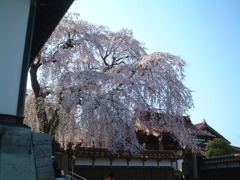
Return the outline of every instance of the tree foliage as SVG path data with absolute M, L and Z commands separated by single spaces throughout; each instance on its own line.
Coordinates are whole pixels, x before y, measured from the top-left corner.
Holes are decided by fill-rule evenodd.
M 85 146 L 106 147 L 111 150 L 123 149 L 133 151 L 137 151 L 142 148 L 139 144 L 135 132 L 135 119 L 145 112 L 151 112 L 164 114 L 166 118 L 160 120 L 156 118 L 151 119 L 148 123 L 152 128 L 160 127 L 164 123 L 171 127 L 175 128 L 173 135 L 179 142 L 181 146 L 191 148 L 195 145 L 191 134 L 185 129 L 183 121 L 176 121 L 176 117 L 180 117 L 193 107 L 191 92 L 183 83 L 185 78 L 184 71 L 185 62 L 180 57 L 165 53 L 159 52 L 147 55 L 144 45 L 135 39 L 131 30 L 126 29 L 122 29 L 118 32 L 114 32 L 104 26 L 93 25 L 85 21 L 80 20 L 78 14 L 67 14 L 62 20 L 31 66 L 30 70 L 33 94 L 27 96 L 26 107 L 31 107 L 26 109 L 26 123 L 30 123 L 32 119 L 38 119 L 35 129 L 48 133 L 54 133 L 57 141 L 64 145 L 70 141 L 75 144 L 80 143 Z
M 234 151 L 233 147 L 229 144 L 226 140 L 218 138 L 216 138 L 213 140 L 208 144 L 207 143 L 206 149 L 206 153 L 207 157 L 221 156 L 226 155 L 232 154 Z

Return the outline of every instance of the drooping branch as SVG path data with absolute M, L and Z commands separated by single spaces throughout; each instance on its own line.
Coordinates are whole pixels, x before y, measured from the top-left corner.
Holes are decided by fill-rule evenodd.
M 86 146 L 97 146 L 106 147 L 114 151 L 120 148 L 134 152 L 141 149 L 136 137 L 135 128 L 135 116 L 139 115 L 143 112 L 149 111 L 164 114 L 166 118 L 153 120 L 150 124 L 152 129 L 164 123 L 172 127 L 176 124 L 175 117 L 185 114 L 189 109 L 193 107 L 191 92 L 183 83 L 184 77 L 184 61 L 179 57 L 166 53 L 155 53 L 148 56 L 143 45 L 133 37 L 132 31 L 124 29 L 117 32 L 113 32 L 104 26 L 97 26 L 81 20 L 71 15 L 66 15 L 63 19 L 50 38 L 41 54 L 41 64 L 38 66 L 32 66 L 31 70 L 33 90 L 38 100 L 37 105 L 39 121 L 42 123 L 41 130 L 48 132 L 54 132 L 57 140 L 63 145 L 69 142 L 80 143 Z M 180 121 L 178 124 L 182 132 L 176 130 L 174 135 L 179 141 L 182 146 L 190 146 L 193 141 L 186 131 L 182 131 L 183 126 Z M 38 71 L 40 76 L 38 79 Z

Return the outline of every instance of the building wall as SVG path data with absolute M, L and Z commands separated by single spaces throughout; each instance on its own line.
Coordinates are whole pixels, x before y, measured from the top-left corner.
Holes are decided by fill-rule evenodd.
M 172 162 L 171 160 L 165 160 L 147 159 L 133 159 L 129 160 L 125 159 L 115 159 L 101 158 L 97 158 L 93 160 L 92 158 L 77 158 L 75 161 L 75 166 L 104 166 L 108 167 L 109 166 L 113 167 L 117 166 L 132 167 L 171 167 L 175 166 L 176 162 L 177 161 Z
M 104 179 L 110 172 L 113 172 L 115 180 L 159 180 L 157 179 L 166 180 L 173 180 L 173 176 L 174 176 L 173 172 L 172 161 L 168 160 L 157 161 L 156 159 L 147 159 L 149 160 L 135 159 L 130 160 L 122 159 L 106 159 L 98 158 L 94 160 L 90 158 L 79 158 L 75 160 L 75 166 L 73 171 L 83 177 L 94 180 Z
M 52 155 L 51 144 L 52 136 L 49 134 L 35 133 L 31 132 L 30 128 L 23 127 L 19 127 L 4 125 L 0 125 L 0 180 L 41 180 L 54 179 L 55 177 L 52 165 L 51 153 Z
M 27 28 L 30 5 L 31 0 L 1 0 L 0 5 L 0 51 L 1 60 L 0 61 L 0 80 L 1 84 L 0 93 L 0 114 L 16 115 L 17 109 L 17 102 L 19 90 L 21 73 L 25 43 L 26 33 Z
M 160 180 L 158 179 L 165 180 L 172 180 L 174 179 L 174 175 L 173 168 L 171 167 L 125 167 L 121 166 L 117 167 L 101 166 L 93 166 L 95 167 L 89 166 L 75 166 L 74 171 L 74 172 L 87 179 L 92 180 L 102 180 L 107 177 L 107 176 L 111 171 L 114 175 L 114 180 Z
M 211 180 L 215 178 L 215 179 L 219 178 L 217 179 L 234 180 L 240 180 L 240 165 L 239 167 L 231 168 L 212 169 L 208 169 L 202 170 L 200 172 L 200 176 L 201 180 Z
M 31 143 L 31 132 L 30 128 L 26 128 L 14 127 L 4 125 L 0 125 L 0 180 L 13 180 L 17 178 L 17 179 L 22 180 L 28 180 L 26 179 L 36 180 L 36 173 L 35 168 L 34 155 Z

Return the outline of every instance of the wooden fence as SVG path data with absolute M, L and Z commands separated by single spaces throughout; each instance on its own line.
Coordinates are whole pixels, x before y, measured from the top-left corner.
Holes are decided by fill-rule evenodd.
M 158 167 L 160 168 L 154 167 L 111 167 L 113 168 L 107 167 L 101 167 L 103 166 L 96 167 L 76 166 L 75 165 L 74 172 L 74 173 L 78 174 L 84 177 L 89 180 L 104 180 L 111 171 L 114 175 L 114 180 L 173 180 L 174 178 L 174 172 L 173 168 L 169 167 Z

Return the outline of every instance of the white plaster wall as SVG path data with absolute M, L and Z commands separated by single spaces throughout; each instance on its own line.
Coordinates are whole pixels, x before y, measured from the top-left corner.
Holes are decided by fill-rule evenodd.
M 170 160 L 163 160 L 159 162 L 159 166 L 171 166 L 172 165 Z
M 179 160 L 177 160 L 177 165 L 178 167 L 176 168 L 182 170 L 182 166 L 183 160 L 181 159 Z
M 239 163 L 237 162 L 230 162 L 226 163 L 222 163 L 214 164 L 209 164 L 201 167 L 202 171 L 204 169 L 215 169 L 218 168 L 216 169 L 227 168 L 234 168 L 238 167 L 239 169 Z
M 171 163 L 172 165 L 171 166 L 175 169 L 177 169 L 177 161 L 172 161 Z
M 217 168 L 227 168 L 229 166 L 227 164 L 223 163 L 219 164 L 217 164 Z
M 228 162 L 228 167 L 240 167 L 240 166 L 239 162 L 230 162 L 229 164 Z
M 114 159 L 112 162 L 112 166 L 127 166 L 127 160 L 123 159 Z
M 16 115 L 18 95 L 20 80 L 23 56 L 28 18 L 30 6 L 30 0 L 1 0 L 0 3 L 0 64 L 0 113 L 12 115 Z
M 140 159 L 133 159 L 129 161 L 129 166 L 143 166 L 143 161 Z
M 88 158 L 79 158 L 75 160 L 75 165 L 79 165 L 92 166 L 92 159 Z
M 152 166 L 157 167 L 158 165 L 158 164 L 157 160 L 151 159 L 147 159 L 144 163 L 145 168 L 146 167 L 151 166 L 149 167 L 154 167 Z
M 94 165 L 97 166 L 110 166 L 110 159 L 106 159 L 100 158 L 99 159 L 95 159 Z

